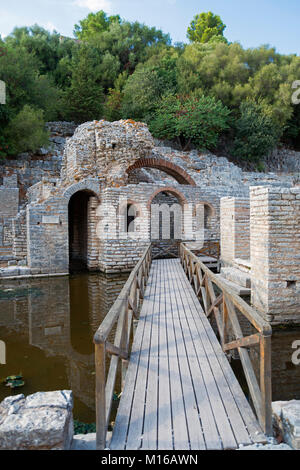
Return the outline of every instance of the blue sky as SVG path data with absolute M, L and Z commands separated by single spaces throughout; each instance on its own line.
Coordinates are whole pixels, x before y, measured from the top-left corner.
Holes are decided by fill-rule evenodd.
M 169 32 L 174 41 L 186 41 L 186 31 L 189 24 L 194 15 L 203 11 L 211 11 L 220 15 L 226 25 L 225 36 L 231 41 L 238 41 L 245 47 L 256 47 L 262 44 L 269 44 L 282 53 L 299 53 L 300 36 L 299 32 L 300 10 L 300 0 L 252 0 L 248 1 L 234 0 L 111 0 L 0 0 L 0 33 L 3 37 L 10 33 L 14 26 L 30 25 L 37 23 L 50 30 L 54 28 L 62 34 L 68 36 L 72 36 L 74 24 L 86 16 L 89 12 L 103 9 L 109 14 L 119 13 L 122 17 L 131 21 L 136 20 L 161 29 L 165 32 Z

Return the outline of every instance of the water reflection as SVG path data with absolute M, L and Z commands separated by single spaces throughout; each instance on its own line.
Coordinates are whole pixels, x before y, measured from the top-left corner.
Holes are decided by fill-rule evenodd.
M 128 275 L 108 276 L 100 274 L 80 274 L 69 277 L 10 281 L 2 281 L 0 287 L 0 339 L 6 343 L 6 365 L 0 365 L 0 377 L 22 373 L 26 383 L 24 387 L 13 392 L 0 384 L 0 400 L 13 393 L 22 393 L 26 395 L 38 391 L 54 390 L 67 388 L 73 390 L 75 400 L 74 407 L 74 417 L 85 422 L 94 422 L 94 395 L 95 383 L 93 345 L 92 340 L 93 336 L 127 279 Z

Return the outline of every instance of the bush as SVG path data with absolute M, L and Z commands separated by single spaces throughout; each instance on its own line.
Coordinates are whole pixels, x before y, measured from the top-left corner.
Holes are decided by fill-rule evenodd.
M 254 102 L 243 102 L 240 108 L 240 116 L 235 123 L 235 135 L 233 151 L 233 155 L 234 155 L 245 160 L 249 160 L 258 162 L 262 157 L 268 155 L 277 144 L 280 136 L 280 130 L 278 125 L 262 104 L 258 104 Z
M 169 95 L 162 99 L 154 117 L 149 126 L 150 130 L 155 137 L 170 140 L 176 139 L 185 151 L 192 144 L 201 149 L 210 149 L 217 145 L 219 136 L 222 131 L 228 128 L 228 119 L 230 112 L 221 102 L 207 96 L 182 98 L 177 96 Z
M 49 135 L 45 128 L 45 124 L 42 110 L 37 110 L 26 104 L 21 111 L 11 120 L 5 132 L 5 136 L 7 140 L 6 144 L 10 149 L 10 153 L 17 154 L 26 151 L 35 151 L 40 147 L 49 145 Z

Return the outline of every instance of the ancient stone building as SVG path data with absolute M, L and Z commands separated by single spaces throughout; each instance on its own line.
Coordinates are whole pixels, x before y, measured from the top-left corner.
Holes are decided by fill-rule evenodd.
M 22 159 L 3 171 L 3 181 L 0 190 L 0 260 L 2 264 L 1 276 L 68 274 L 72 267 L 84 266 L 90 270 L 109 272 L 130 271 L 150 241 L 160 244 L 184 240 L 193 248 L 201 247 L 207 240 L 221 240 L 223 267 L 245 272 L 242 283 L 249 289 L 250 260 L 257 258 L 256 268 L 252 268 L 253 287 L 252 300 L 255 305 L 268 315 L 277 315 L 268 297 L 271 292 L 267 287 L 272 281 L 277 294 L 283 288 L 272 275 L 273 266 L 270 251 L 276 242 L 276 216 L 282 216 L 282 223 L 299 208 L 295 174 L 285 174 L 245 172 L 225 158 L 195 151 L 181 152 L 155 141 L 144 124 L 129 120 L 111 123 L 103 121 L 88 122 L 78 127 L 73 135 L 74 125 L 63 123 L 62 128 L 55 122 L 48 127 L 52 133 L 53 150 L 41 150 L 41 155 L 30 161 Z M 292 291 L 298 289 L 298 272 L 294 271 L 284 281 Z M 273 207 L 273 215 L 255 208 L 255 197 L 269 208 Z M 279 207 L 276 202 L 270 207 L 270 194 L 282 202 Z M 289 251 L 288 241 L 277 238 L 278 243 Z M 260 267 L 268 259 L 268 267 Z M 250 186 L 252 199 L 249 203 Z

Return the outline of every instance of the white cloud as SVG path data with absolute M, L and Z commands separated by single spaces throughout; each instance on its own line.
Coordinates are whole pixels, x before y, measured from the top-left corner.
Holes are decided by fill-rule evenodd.
M 51 32 L 55 31 L 53 30 L 58 31 L 57 27 L 55 27 L 55 25 L 51 22 L 47 22 L 47 23 L 43 25 L 45 29 Z
M 93 12 L 96 12 L 100 10 L 104 10 L 105 12 L 110 13 L 112 10 L 112 4 L 111 0 L 75 0 L 75 4 L 80 7 L 86 8 Z

